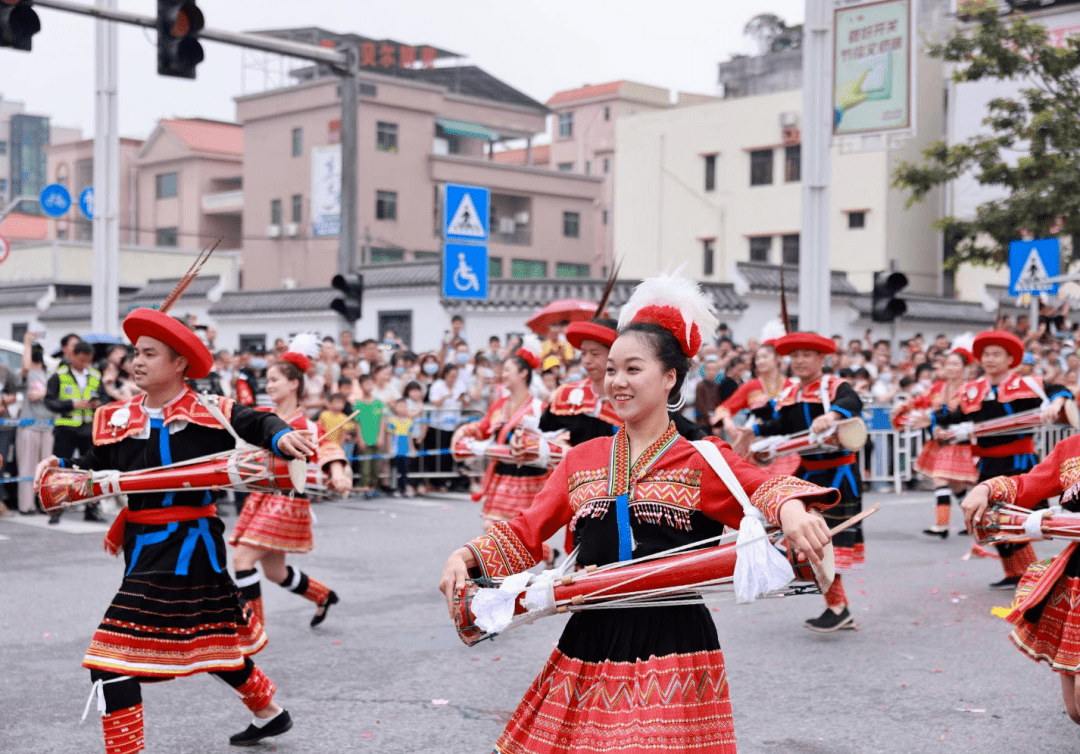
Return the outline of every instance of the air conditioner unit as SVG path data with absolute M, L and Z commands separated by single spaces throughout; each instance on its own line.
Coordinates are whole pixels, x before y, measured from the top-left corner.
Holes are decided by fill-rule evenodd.
M 298 223 L 289 223 L 284 226 L 284 233 L 286 237 L 294 238 L 299 235 L 299 227 L 300 227 Z
M 271 238 L 280 238 L 281 234 L 281 226 L 276 224 L 272 224 L 267 226 L 267 236 Z
M 782 128 L 798 126 L 799 120 L 799 114 L 795 111 L 785 111 L 780 114 L 779 119 L 779 123 Z
M 530 221 L 530 213 L 527 211 L 519 211 L 514 216 L 514 220 L 517 225 L 528 225 Z
M 513 234 L 516 229 L 516 221 L 512 218 L 499 218 L 498 227 L 500 233 L 505 234 Z

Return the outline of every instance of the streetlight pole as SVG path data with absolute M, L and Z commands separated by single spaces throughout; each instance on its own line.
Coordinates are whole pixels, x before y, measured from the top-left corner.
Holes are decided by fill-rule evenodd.
M 94 332 L 116 335 L 119 327 L 118 295 L 119 195 L 119 170 L 117 29 L 113 21 L 100 18 L 95 21 L 96 30 L 94 159 L 93 164 L 92 271 L 91 325 Z M 98 0 L 98 8 L 116 9 L 116 0 Z

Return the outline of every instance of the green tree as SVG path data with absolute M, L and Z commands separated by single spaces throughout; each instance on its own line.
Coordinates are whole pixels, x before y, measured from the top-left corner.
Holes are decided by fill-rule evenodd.
M 746 25 L 743 34 L 755 40 L 758 46 L 760 54 L 766 54 L 770 52 L 777 52 L 787 49 L 801 49 L 802 35 L 802 23 L 789 27 L 783 19 L 773 13 L 763 13 L 752 18 Z
M 982 185 L 1001 189 L 1003 197 L 978 205 L 974 218 L 943 217 L 934 226 L 943 231 L 952 252 L 945 264 L 953 269 L 964 263 L 999 267 L 1008 261 L 1008 243 L 1026 234 L 1036 237 L 1080 234 L 1080 38 L 1068 38 L 1061 49 L 1050 45 L 1045 27 L 1016 11 L 1001 14 L 993 0 L 977 0 L 962 5 L 968 24 L 956 27 L 942 43 L 929 45 L 930 56 L 957 64 L 952 80 L 959 83 L 992 80 L 1020 82 L 1018 96 L 996 98 L 989 103 L 987 116 L 982 121 L 989 133 L 952 146 L 938 140 L 924 148 L 922 165 L 902 161 L 894 173 L 894 187 L 911 190 L 908 206 L 923 199 L 930 190 L 969 172 Z

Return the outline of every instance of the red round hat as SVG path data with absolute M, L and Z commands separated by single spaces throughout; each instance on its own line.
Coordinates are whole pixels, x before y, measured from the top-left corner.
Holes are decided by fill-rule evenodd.
M 566 340 L 575 348 L 580 350 L 584 340 L 592 340 L 610 349 L 618 334 L 616 330 L 605 326 L 599 323 L 590 321 L 577 321 L 569 324 L 566 330 Z
M 525 360 L 533 371 L 538 370 L 541 366 L 541 361 L 538 355 L 523 347 L 515 351 L 515 355 Z
M 188 365 L 184 376 L 191 379 L 199 379 L 208 375 L 213 365 L 213 358 L 209 350 L 190 329 L 177 320 L 156 310 L 145 308 L 138 308 L 129 313 L 123 322 L 123 330 L 132 343 L 136 343 L 139 337 L 144 335 L 163 342 L 188 360 Z
M 996 345 L 1005 349 L 1012 358 L 1011 367 L 1021 363 L 1024 353 L 1024 347 L 1022 341 L 1014 334 L 998 330 L 987 330 L 975 336 L 972 349 L 975 359 L 981 359 L 985 347 L 989 345 Z
M 281 356 L 280 360 L 289 362 L 298 368 L 301 372 L 306 373 L 310 368 L 311 362 L 309 357 L 301 353 L 293 351 L 289 351 Z
M 779 355 L 789 355 L 796 350 L 809 350 L 818 352 L 826 355 L 836 353 L 836 344 L 832 339 L 810 332 L 793 332 L 776 339 L 774 346 Z
M 678 342 L 682 351 L 689 358 L 693 358 L 699 352 L 702 342 L 700 331 L 696 322 L 690 323 L 689 336 L 687 332 L 687 322 L 680 310 L 673 306 L 661 304 L 653 304 L 641 308 L 632 318 L 631 322 L 643 322 L 655 324 L 671 332 Z
M 958 355 L 964 360 L 966 364 L 971 364 L 974 362 L 975 358 L 971 351 L 962 347 L 955 347 L 949 351 L 947 355 L 954 353 Z

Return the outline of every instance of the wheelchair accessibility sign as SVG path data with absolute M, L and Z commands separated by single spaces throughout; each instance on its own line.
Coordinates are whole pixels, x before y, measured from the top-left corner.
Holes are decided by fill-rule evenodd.
M 443 297 L 450 299 L 486 299 L 488 294 L 488 251 L 486 246 L 479 245 L 446 243 L 444 247 L 443 273 Z

